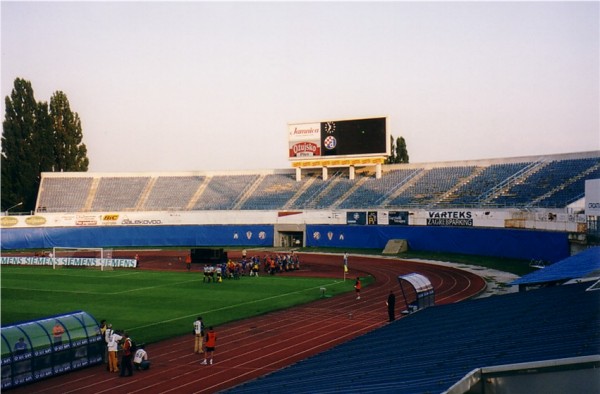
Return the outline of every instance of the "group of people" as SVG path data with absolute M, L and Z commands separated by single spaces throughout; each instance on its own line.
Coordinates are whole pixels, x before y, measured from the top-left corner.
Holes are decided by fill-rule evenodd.
M 211 283 L 219 283 L 226 279 L 238 279 L 243 276 L 259 277 L 260 271 L 272 275 L 279 273 L 300 270 L 300 260 L 293 252 L 288 254 L 265 255 L 262 259 L 258 256 L 249 257 L 243 256 L 241 261 L 237 262 L 230 259 L 226 262 L 214 266 L 210 265 L 204 266 L 203 271 L 204 277 L 202 282 Z M 186 262 L 189 271 L 190 265 Z
M 105 358 L 108 371 L 114 373 L 118 372 L 120 377 L 133 376 L 133 367 L 137 370 L 147 370 L 150 366 L 148 355 L 143 344 L 136 346 L 126 331 L 117 331 L 113 330 L 112 324 L 107 324 L 105 320 L 102 320 L 100 326 L 100 332 L 104 339 L 106 344 Z
M 200 315 L 193 323 L 193 331 L 195 339 L 194 342 L 194 354 L 204 354 L 204 360 L 200 363 L 203 365 L 213 365 L 213 356 L 216 345 L 216 334 L 212 326 L 209 327 L 207 331 L 205 331 L 204 323 Z

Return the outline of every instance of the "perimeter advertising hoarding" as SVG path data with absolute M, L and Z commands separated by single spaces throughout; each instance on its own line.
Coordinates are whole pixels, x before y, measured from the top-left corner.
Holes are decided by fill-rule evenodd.
M 347 217 L 346 223 L 349 225 L 355 224 L 360 225 L 366 225 L 367 223 L 367 213 L 365 212 L 347 212 L 346 215 L 346 219 Z
M 590 180 L 585 180 L 585 214 L 589 216 L 600 216 L 600 179 L 594 179 Z
M 389 212 L 388 221 L 389 219 L 388 224 L 391 225 L 408 225 L 408 221 L 409 213 L 408 211 L 391 211 Z
M 361 225 L 378 225 L 378 212 L 376 211 L 360 212 L 350 211 L 346 213 L 346 223 L 350 225 L 354 224 Z
M 389 139 L 386 125 L 387 121 L 386 117 L 374 118 L 293 124 L 288 125 L 289 159 L 300 159 L 325 157 L 350 156 L 389 155 Z

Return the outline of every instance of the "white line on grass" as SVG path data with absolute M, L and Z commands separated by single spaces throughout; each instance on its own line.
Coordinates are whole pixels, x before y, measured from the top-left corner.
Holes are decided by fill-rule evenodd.
M 179 282 L 168 283 L 154 286 L 142 287 L 116 292 L 111 293 L 107 293 L 107 294 L 116 295 L 134 292 L 138 291 L 142 291 L 152 289 L 163 287 L 168 287 L 170 286 L 183 284 L 196 282 L 200 282 L 202 280 L 200 279 L 193 279 L 195 280 L 190 280 Z
M 53 271 L 42 271 L 40 275 L 49 276 L 59 276 L 74 277 L 74 278 L 78 277 L 100 279 L 110 279 L 133 275 L 138 275 L 142 273 L 138 272 L 125 272 L 118 274 L 111 275 L 107 276 L 83 275 L 78 274 L 76 275 L 68 273 L 63 273 L 57 272 Z M 12 272 L 8 273 L 4 272 L 2 276 L 21 275 L 31 276 L 31 272 Z
M 21 290 L 45 292 L 65 293 L 99 295 L 117 295 L 134 292 L 136 291 L 152 289 L 193 282 L 198 282 L 201 280 L 197 279 L 195 280 L 191 280 L 180 282 L 169 283 L 155 286 L 144 287 L 140 287 L 132 289 L 122 291 L 114 292 L 94 292 L 88 291 L 66 290 L 44 289 L 38 289 L 15 287 L 0 287 L 4 290 Z M 128 274 L 123 274 L 123 276 Z
M 179 317 L 160 321 L 149 324 L 131 328 L 128 330 L 134 330 L 146 328 L 183 319 L 188 319 L 200 315 L 235 308 L 246 305 L 254 304 L 260 302 L 283 297 L 295 294 L 304 292 L 308 290 L 314 289 L 318 289 L 324 286 L 334 285 L 335 284 L 342 283 L 342 281 L 334 281 L 329 283 L 328 283 L 305 289 L 264 298 L 228 306 L 211 310 L 196 313 L 189 315 Z

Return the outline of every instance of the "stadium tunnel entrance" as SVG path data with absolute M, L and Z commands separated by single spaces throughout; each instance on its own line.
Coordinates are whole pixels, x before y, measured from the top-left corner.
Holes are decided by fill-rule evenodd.
M 274 247 L 301 247 L 305 246 L 305 239 L 306 227 L 305 225 L 287 224 L 280 224 L 275 226 L 274 233 Z

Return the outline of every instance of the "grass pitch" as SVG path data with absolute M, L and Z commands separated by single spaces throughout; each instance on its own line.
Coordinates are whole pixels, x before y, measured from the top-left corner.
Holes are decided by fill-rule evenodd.
M 353 290 L 353 282 L 327 278 L 307 278 L 291 276 L 277 276 L 243 277 L 238 280 L 226 279 L 221 283 L 203 283 L 203 273 L 126 270 L 102 271 L 79 268 L 66 268 L 54 270 L 50 267 L 23 267 L 3 266 L 1 270 L 1 313 L 2 325 L 6 325 L 84 309 L 98 320 L 104 319 L 113 324 L 113 328 L 127 330 L 137 342 L 150 343 L 192 332 L 192 322 L 201 315 L 206 325 L 218 325 L 313 301 L 321 297 L 320 287 L 326 287 L 328 295 L 333 296 Z M 365 278 L 366 285 L 371 278 Z

